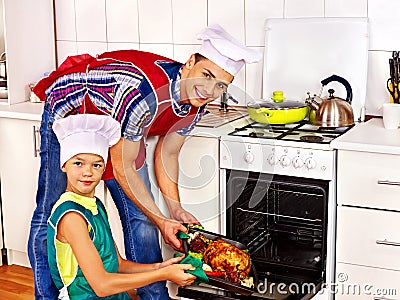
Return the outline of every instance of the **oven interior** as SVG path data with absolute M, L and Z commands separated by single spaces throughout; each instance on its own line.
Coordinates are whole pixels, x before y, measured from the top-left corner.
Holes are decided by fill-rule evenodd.
M 260 280 L 267 278 L 269 282 L 300 283 L 317 283 L 322 281 L 324 276 L 326 255 L 326 236 L 328 181 L 248 172 L 227 169 L 227 237 L 247 245 Z
M 257 274 L 256 283 L 257 292 L 248 297 L 206 285 L 201 286 L 179 287 L 178 296 L 187 297 L 191 299 L 297 299 L 309 299 L 320 289 L 324 279 L 326 267 L 327 212 L 329 181 L 234 170 L 226 170 L 226 176 L 227 180 L 226 189 L 227 213 L 226 234 L 229 239 L 248 245 L 248 249 Z M 302 289 L 303 285 L 307 287 L 311 283 L 316 289 Z M 283 290 L 279 288 L 282 283 L 284 286 Z

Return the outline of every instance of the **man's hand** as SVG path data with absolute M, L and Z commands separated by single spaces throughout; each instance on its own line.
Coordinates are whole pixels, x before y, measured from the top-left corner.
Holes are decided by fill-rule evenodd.
M 183 223 L 194 224 L 199 224 L 200 226 L 200 222 L 190 213 L 184 209 L 183 209 L 179 201 L 170 200 L 168 204 L 169 208 L 170 217 L 175 220 L 179 221 Z
M 165 218 L 160 221 L 158 225 L 160 231 L 164 239 L 165 243 L 177 250 L 182 250 L 182 245 L 181 241 L 177 238 L 176 234 L 180 231 L 187 233 L 188 229 L 179 222 L 175 220 Z

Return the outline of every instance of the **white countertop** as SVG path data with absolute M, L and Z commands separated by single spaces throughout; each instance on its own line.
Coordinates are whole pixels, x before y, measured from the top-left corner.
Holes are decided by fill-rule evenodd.
M 331 143 L 331 147 L 335 149 L 344 150 L 348 150 L 379 153 L 392 154 L 400 154 L 400 129 L 390 130 L 384 128 L 382 118 L 375 118 L 363 123 L 357 124 L 357 125 L 341 136 L 335 139 Z
M 8 105 L 0 105 L 0 118 L 9 118 L 29 120 L 36 121 L 41 121 L 41 116 L 43 111 L 44 103 L 39 103 L 23 102 L 18 104 Z

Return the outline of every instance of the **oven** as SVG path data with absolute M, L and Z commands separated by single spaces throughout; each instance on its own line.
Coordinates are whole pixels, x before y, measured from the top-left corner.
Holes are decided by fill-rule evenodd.
M 269 125 L 257 123 L 251 123 L 222 136 L 220 141 L 221 203 L 221 222 L 222 234 L 247 246 L 257 274 L 256 291 L 252 296 L 242 296 L 208 286 L 194 286 L 179 289 L 179 295 L 191 299 L 308 299 L 319 293 L 321 289 L 331 288 L 334 282 L 334 251 L 336 212 L 335 188 L 336 152 L 328 146 L 333 139 L 349 130 L 352 127 L 328 128 L 316 127 L 305 122 L 285 125 Z M 324 298 L 330 298 L 329 293 L 324 293 Z
M 329 187 L 329 182 L 324 180 L 308 179 L 274 175 L 264 173 L 235 170 L 226 170 L 227 184 L 226 188 L 227 198 L 226 235 L 247 245 L 258 276 L 258 285 L 257 289 L 260 293 L 270 297 L 281 298 L 282 295 L 297 294 L 291 296 L 294 300 L 295 296 L 303 297 L 307 294 L 318 292 L 325 276 L 326 267 L 327 227 L 327 210 Z M 309 291 L 303 288 L 307 286 L 311 287 Z

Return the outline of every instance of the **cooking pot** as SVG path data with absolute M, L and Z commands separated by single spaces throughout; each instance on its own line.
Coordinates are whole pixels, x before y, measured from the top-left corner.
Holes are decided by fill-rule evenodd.
M 321 81 L 323 87 L 333 81 L 339 82 L 345 86 L 347 94 L 346 99 L 344 99 L 334 96 L 334 89 L 328 89 L 329 96 L 325 98 L 321 98 L 315 95 L 314 97 L 308 97 L 305 102 L 307 103 L 310 108 L 309 117 L 310 123 L 317 126 L 326 127 L 336 127 L 349 126 L 354 124 L 354 114 L 351 106 L 352 96 L 352 88 L 347 80 L 337 75 L 333 75 Z
M 282 91 L 274 91 L 271 100 L 262 100 L 251 102 L 247 104 L 248 113 L 251 119 L 257 122 L 267 124 L 284 124 L 293 123 L 301 121 L 306 117 L 308 112 L 308 108 L 306 104 L 302 102 L 293 100 L 285 100 L 284 96 Z

